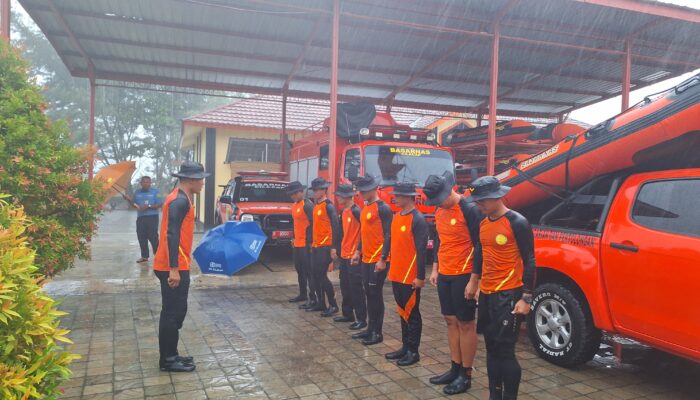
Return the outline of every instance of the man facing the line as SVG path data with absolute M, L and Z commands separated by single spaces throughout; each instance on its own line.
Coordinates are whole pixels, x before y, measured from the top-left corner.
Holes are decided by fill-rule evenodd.
M 475 326 L 476 303 L 474 299 L 466 300 L 464 294 L 473 266 L 481 267 L 481 251 L 479 241 L 479 225 L 483 217 L 475 206 L 453 190 L 454 178 L 447 170 L 443 176 L 432 175 L 428 177 L 423 189 L 427 199 L 426 204 L 439 206 L 435 210 L 436 235 L 434 249 L 436 257 L 430 278 L 431 285 L 437 285 L 441 311 L 447 323 L 449 347 L 452 360 L 451 369 L 445 373 L 431 378 L 430 382 L 434 384 L 448 384 L 442 391 L 449 395 L 466 392 L 471 386 L 471 374 L 476 351 L 477 338 Z
M 383 287 L 386 278 L 391 244 L 391 230 L 392 212 L 388 205 L 378 198 L 377 188 L 378 184 L 377 180 L 371 176 L 359 177 L 356 185 L 366 204 L 360 213 L 361 235 L 360 247 L 353 257 L 352 263 L 362 262 L 363 285 L 365 290 L 368 315 L 368 329 L 352 336 L 356 339 L 362 339 L 363 345 L 373 345 L 383 342 L 382 330 L 384 314 Z
M 205 172 L 201 164 L 189 161 L 182 164 L 178 173 L 171 174 L 179 179 L 179 184 L 166 198 L 163 208 L 163 223 L 161 227 L 160 243 L 153 262 L 154 271 L 160 282 L 162 299 L 162 309 L 160 314 L 159 331 L 160 366 L 161 371 L 180 372 L 194 372 L 195 366 L 192 357 L 181 357 L 178 352 L 179 331 L 182 327 L 187 310 L 187 302 L 190 279 L 189 273 L 194 229 L 194 208 L 191 202 L 193 195 L 201 191 L 205 178 L 211 174 Z
M 149 261 L 149 241 L 152 248 L 153 254 L 157 253 L 159 239 L 158 235 L 159 223 L 159 210 L 163 204 L 162 200 L 159 198 L 157 189 L 152 187 L 152 179 L 148 176 L 143 176 L 140 180 L 140 189 L 135 190 L 133 200 L 127 198 L 137 209 L 137 219 L 136 224 L 137 236 L 140 248 L 141 256 L 136 263 L 143 263 Z
M 471 194 L 469 200 L 474 201 L 482 212 L 488 216 L 480 223 L 480 236 L 483 252 L 483 267 L 476 265 L 465 293 L 466 299 L 474 299 L 480 286 L 479 302 L 478 331 L 483 333 L 487 352 L 487 369 L 489 381 L 490 400 L 516 400 L 521 376 L 521 368 L 515 356 L 515 349 L 522 320 L 530 311 L 536 275 L 533 232 L 527 220 L 520 214 L 507 208 L 501 199 L 511 188 L 502 185 L 495 177 L 485 176 L 475 180 L 469 187 Z
M 293 256 L 294 264 L 298 277 L 299 295 L 289 300 L 291 302 L 295 302 L 308 301 L 298 308 L 304 309 L 312 308 L 317 305 L 313 282 L 313 275 L 311 270 L 310 251 L 312 236 L 313 208 L 312 202 L 305 198 L 304 193 L 305 187 L 298 181 L 293 181 L 287 187 L 287 192 L 293 202 L 292 211 L 294 233 L 293 248 Z
M 357 264 L 351 264 L 351 259 L 359 245 L 360 227 L 360 209 L 354 202 L 355 192 L 351 184 L 339 184 L 335 193 L 337 199 L 343 210 L 341 217 L 339 243 L 340 269 L 339 274 L 341 294 L 342 294 L 341 316 L 334 318 L 334 322 L 353 322 L 350 329 L 362 329 L 366 324 L 366 307 L 361 277 L 361 267 Z
M 327 191 L 330 183 L 320 176 L 311 182 L 311 186 L 316 204 L 313 209 L 312 248 L 312 266 L 316 290 L 317 306 L 306 310 L 309 311 L 322 311 L 321 316 L 328 317 L 337 313 L 338 309 L 333 286 L 328 277 L 327 273 L 333 260 L 337 258 L 337 251 L 339 235 L 338 230 L 338 216 L 336 208 L 327 197 Z M 328 301 L 328 308 L 326 308 L 326 297 Z
M 397 305 L 397 310 L 401 320 L 402 346 L 399 350 L 386 354 L 385 357 L 390 360 L 397 360 L 397 365 L 404 366 L 415 364 L 420 358 L 418 352 L 422 330 L 422 320 L 419 307 L 420 303 L 421 288 L 424 287 L 426 252 L 428 237 L 428 226 L 422 214 L 415 207 L 415 198 L 418 194 L 415 190 L 415 184 L 409 183 L 398 183 L 394 186 L 395 204 L 402 209 L 394 215 L 391 227 L 391 267 L 388 274 L 388 278 L 392 283 L 393 292 Z

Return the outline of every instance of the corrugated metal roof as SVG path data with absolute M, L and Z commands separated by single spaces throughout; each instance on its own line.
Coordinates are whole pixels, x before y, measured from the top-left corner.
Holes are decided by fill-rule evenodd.
M 597 1 L 547 0 L 342 0 L 341 5 L 339 92 L 341 99 L 365 98 L 380 104 L 462 112 L 487 112 L 492 22 L 502 11 L 499 69 L 499 114 L 550 117 L 620 93 L 625 39 L 633 39 L 632 88 L 637 88 L 700 68 L 700 54 L 695 43 L 700 35 L 700 11 L 642 0 L 643 12 L 619 5 L 630 0 L 613 0 L 606 6 Z M 330 2 L 326 0 L 120 0 L 19 0 L 54 46 L 71 73 L 76 76 L 94 75 L 98 81 L 119 81 L 279 95 L 287 82 L 291 96 L 325 99 L 329 93 L 331 25 Z M 655 16 L 653 7 L 662 8 Z

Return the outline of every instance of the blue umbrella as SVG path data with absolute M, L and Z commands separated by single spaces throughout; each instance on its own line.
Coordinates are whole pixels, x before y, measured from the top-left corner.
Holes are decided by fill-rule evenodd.
M 229 221 L 207 232 L 193 254 L 202 272 L 206 274 L 221 274 L 230 276 L 256 261 L 267 238 L 256 222 L 250 222 Z

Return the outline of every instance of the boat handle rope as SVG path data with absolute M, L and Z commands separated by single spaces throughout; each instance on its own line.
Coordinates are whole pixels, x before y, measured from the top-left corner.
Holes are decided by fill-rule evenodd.
M 526 173 L 515 166 L 510 167 L 523 177 L 535 186 L 549 194 L 563 201 L 566 201 L 568 197 L 564 197 L 552 190 L 547 187 L 548 186 L 563 192 L 563 188 L 541 182 L 538 181 Z

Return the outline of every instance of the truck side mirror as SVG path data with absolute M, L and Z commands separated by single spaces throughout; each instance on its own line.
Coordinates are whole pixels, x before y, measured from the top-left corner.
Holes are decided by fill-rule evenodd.
M 352 182 L 356 181 L 359 177 L 359 168 L 356 166 L 352 165 L 348 167 L 347 178 Z
M 222 195 L 220 198 L 220 203 L 225 204 L 229 204 L 229 205 L 233 203 L 232 198 L 230 195 Z

